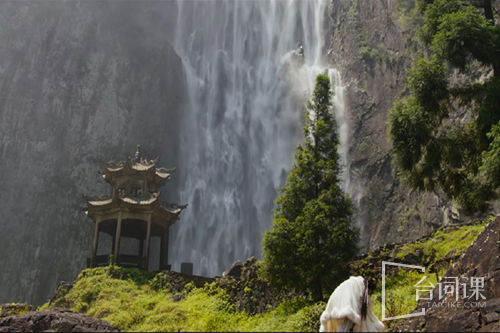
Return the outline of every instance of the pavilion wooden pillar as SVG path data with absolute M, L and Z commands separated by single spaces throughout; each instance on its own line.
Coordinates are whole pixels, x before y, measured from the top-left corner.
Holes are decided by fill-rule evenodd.
M 99 232 L 99 226 L 101 219 L 101 217 L 100 216 L 96 216 L 96 219 L 94 228 L 93 245 L 92 252 L 91 267 L 95 267 L 96 265 L 96 258 L 98 246 Z
M 115 244 L 116 237 L 116 233 L 115 234 L 114 233 L 112 237 L 112 241 L 111 248 L 112 246 L 111 253 L 112 254 L 114 254 Z
M 159 267 L 160 271 L 165 270 L 167 270 L 168 266 L 168 250 L 169 232 L 169 228 L 167 227 L 162 230 L 161 238 L 160 253 L 160 263 Z
M 146 243 L 146 255 L 144 259 L 144 270 L 148 270 L 149 264 L 150 245 L 151 229 L 152 218 L 152 214 L 150 213 L 148 216 L 147 224 L 146 237 L 145 239 Z
M 144 257 L 144 244 L 145 234 L 144 237 L 142 237 L 139 241 L 139 256 L 142 260 Z
M 113 255 L 114 261 L 115 263 L 119 263 L 120 242 L 121 238 L 122 220 L 122 211 L 119 211 L 118 213 L 116 231 L 114 243 Z

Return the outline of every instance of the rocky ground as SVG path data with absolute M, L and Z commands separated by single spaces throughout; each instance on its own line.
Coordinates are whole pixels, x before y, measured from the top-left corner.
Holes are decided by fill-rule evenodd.
M 35 307 L 29 304 L 25 303 L 9 303 L 7 304 L 1 304 L 0 307 L 0 318 L 8 317 L 26 313 L 28 312 L 35 311 Z
M 32 311 L 22 314 L 7 316 L 0 318 L 0 332 L 61 332 L 118 332 L 120 330 L 105 321 L 94 318 L 90 316 L 63 309 L 52 309 L 54 310 Z M 1 306 L 3 315 L 5 309 L 15 310 L 19 310 L 19 305 L 7 304 Z M 26 305 L 20 305 L 24 308 Z

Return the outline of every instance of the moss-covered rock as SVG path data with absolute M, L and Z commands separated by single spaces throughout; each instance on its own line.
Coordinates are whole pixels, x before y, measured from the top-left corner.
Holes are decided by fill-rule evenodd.
M 35 307 L 29 304 L 25 303 L 8 303 L 6 304 L 0 304 L 0 318 L 18 315 L 24 314 L 35 310 Z
M 436 285 L 453 263 L 459 260 L 463 253 L 476 239 L 481 231 L 492 221 L 493 215 L 483 220 L 477 220 L 466 224 L 442 227 L 430 235 L 423 237 L 413 243 L 386 245 L 361 257 L 350 263 L 351 275 L 360 275 L 366 277 L 374 277 L 379 284 L 371 296 L 374 303 L 373 311 L 380 319 L 382 311 L 382 261 L 395 262 L 426 267 L 426 273 L 417 271 L 413 269 L 407 270 L 400 267 L 386 266 L 386 298 L 385 309 L 387 317 L 411 313 L 418 305 L 415 296 L 415 285 L 425 276 L 430 283 Z M 390 330 L 399 324 L 399 320 L 392 320 L 385 323 Z
M 439 332 L 446 331 L 470 331 L 495 332 L 500 330 L 500 284 L 497 282 L 500 278 L 500 215 L 487 225 L 455 263 L 446 271 L 445 278 L 453 279 L 458 278 L 459 288 L 457 297 L 453 292 L 446 294 L 440 299 L 435 298 L 433 302 L 443 302 L 444 306 L 433 306 L 431 301 L 421 300 L 413 312 L 419 312 L 425 309 L 425 316 L 401 320 L 397 325 L 393 327 L 392 331 L 404 331 L 402 330 Z M 475 297 L 464 297 L 464 295 L 471 296 L 472 289 L 471 278 L 483 279 L 483 286 L 479 288 L 479 294 Z M 438 295 L 438 286 L 433 291 L 433 295 Z M 447 307 L 446 303 L 453 304 Z
M 377 281 L 381 281 L 381 261 L 398 262 L 423 266 L 427 267 L 432 272 L 436 272 L 448 268 L 453 262 L 457 260 L 466 249 L 477 237 L 487 224 L 492 221 L 493 215 L 483 220 L 475 220 L 465 224 L 445 226 L 440 228 L 430 235 L 421 238 L 414 242 L 406 243 L 385 245 L 360 257 L 360 258 L 349 263 L 351 275 L 358 275 L 375 278 Z
M 226 292 L 229 296 L 228 300 L 234 305 L 236 311 L 240 312 L 244 311 L 249 314 L 253 315 L 257 313 L 264 313 L 276 307 L 284 300 L 290 300 L 299 296 L 292 292 L 287 292 L 279 290 L 271 286 L 263 279 L 259 275 L 260 262 L 254 257 L 250 257 L 241 265 L 241 273 L 239 277 L 225 276 L 216 280 L 216 284 Z

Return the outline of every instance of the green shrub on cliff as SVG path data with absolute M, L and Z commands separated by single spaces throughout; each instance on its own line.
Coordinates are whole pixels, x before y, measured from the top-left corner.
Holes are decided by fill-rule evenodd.
M 439 188 L 460 205 L 466 213 L 488 210 L 488 201 L 499 198 L 500 184 L 500 160 L 498 156 L 500 148 L 500 26 L 494 23 L 490 1 L 484 1 L 484 14 L 467 2 L 456 0 L 425 1 L 424 24 L 420 31 L 421 40 L 426 47 L 427 56 L 414 61 L 408 76 L 409 97 L 395 101 L 389 116 L 389 135 L 394 147 L 394 158 L 399 167 L 399 173 L 414 189 L 432 191 Z M 490 74 L 479 79 L 477 69 Z M 470 117 L 463 122 L 465 109 Z

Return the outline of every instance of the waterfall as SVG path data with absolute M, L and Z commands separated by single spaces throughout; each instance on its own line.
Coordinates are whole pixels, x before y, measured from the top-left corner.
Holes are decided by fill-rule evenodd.
M 350 173 L 348 159 L 349 125 L 345 110 L 344 93 L 344 88 L 342 84 L 341 76 L 339 71 L 333 68 L 328 68 L 328 74 L 331 82 L 333 93 L 333 104 L 340 142 L 339 152 L 340 158 L 340 163 L 343 168 L 342 172 L 343 190 L 351 194 L 351 187 L 349 173 Z
M 243 260 L 252 255 L 260 257 L 263 232 L 270 227 L 277 189 L 284 184 L 287 171 L 291 168 L 297 144 L 302 141 L 302 112 L 305 100 L 313 90 L 315 75 L 329 72 L 335 93 L 336 117 L 340 124 L 340 134 L 342 141 L 347 139 L 347 127 L 344 114 L 343 93 L 339 73 L 325 65 L 325 24 L 328 17 L 328 1 L 180 1 L 178 3 L 178 17 L 174 46 L 176 51 L 182 58 L 189 102 L 186 106 L 180 126 L 181 140 L 179 163 L 180 191 L 180 202 L 190 204 L 171 231 L 170 261 L 174 270 L 180 270 L 180 262 L 193 262 L 195 274 L 211 276 L 219 275 L 236 260 Z M 342 163 L 347 164 L 346 141 L 341 148 Z

